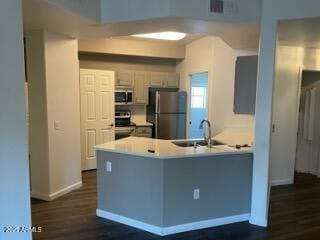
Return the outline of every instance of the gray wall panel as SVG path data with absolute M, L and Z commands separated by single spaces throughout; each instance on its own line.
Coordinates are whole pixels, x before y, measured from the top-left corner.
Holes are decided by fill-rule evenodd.
M 103 152 L 98 151 L 97 159 L 98 167 L 97 165 L 98 172 L 97 176 L 98 184 L 97 188 L 98 192 L 98 209 L 106 211 L 137 220 L 162 227 L 163 200 L 162 202 L 163 190 L 162 191 L 163 185 L 162 160 L 139 157 L 121 154 Z M 112 172 L 106 172 L 106 161 L 110 161 L 112 164 Z
M 98 209 L 106 211 L 161 227 L 167 227 L 182 224 L 230 216 L 250 213 L 251 199 L 252 164 L 252 154 L 245 154 L 203 157 L 195 158 L 158 159 L 98 151 L 97 155 L 98 163 Z M 200 200 L 193 200 L 193 189 L 200 189 Z M 112 172 L 106 172 L 106 161 L 112 162 Z
M 252 162 L 252 154 L 244 154 L 242 155 L 232 155 L 209 157 L 177 159 L 171 159 L 164 162 L 164 226 L 168 226 L 230 216 L 242 214 L 250 213 L 251 201 Z M 200 189 L 200 199 L 196 200 L 193 199 L 193 193 L 194 189 Z

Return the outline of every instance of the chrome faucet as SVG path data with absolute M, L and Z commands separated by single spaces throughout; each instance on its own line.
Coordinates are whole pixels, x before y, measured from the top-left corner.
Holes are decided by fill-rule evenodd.
M 212 134 L 211 136 L 212 132 L 211 130 L 212 130 L 210 121 L 209 120 L 205 120 L 205 119 L 201 121 L 199 128 L 202 129 L 204 128 L 204 123 L 207 123 L 209 134 L 208 138 L 205 131 L 204 134 L 204 138 L 207 143 L 207 146 L 210 147 L 212 146 L 212 138 L 211 140 Z

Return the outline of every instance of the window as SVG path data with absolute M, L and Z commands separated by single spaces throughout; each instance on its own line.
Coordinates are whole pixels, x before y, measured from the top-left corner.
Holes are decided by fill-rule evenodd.
M 206 108 L 207 92 L 207 88 L 205 87 L 192 87 L 191 92 L 191 108 Z

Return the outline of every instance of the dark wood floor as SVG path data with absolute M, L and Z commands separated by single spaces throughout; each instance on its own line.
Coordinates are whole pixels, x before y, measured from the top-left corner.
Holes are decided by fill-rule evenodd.
M 296 175 L 296 184 L 288 186 L 274 187 L 271 192 L 269 226 L 267 229 L 253 226 L 246 222 L 173 235 L 165 237 L 161 237 L 120 224 L 102 219 L 95 216 L 96 202 L 96 171 L 91 171 L 83 173 L 83 187 L 58 199 L 48 203 L 36 200 L 32 200 L 32 215 L 33 225 L 38 226 L 42 226 L 42 233 L 36 233 L 33 235 L 34 239 L 52 239 L 56 240 L 69 239 L 82 240 L 86 239 L 90 240 L 99 239 L 126 240 L 151 240 L 155 239 L 168 240 L 234 240 L 246 239 L 289 240 L 320 240 L 320 180 L 312 176 L 302 174 Z

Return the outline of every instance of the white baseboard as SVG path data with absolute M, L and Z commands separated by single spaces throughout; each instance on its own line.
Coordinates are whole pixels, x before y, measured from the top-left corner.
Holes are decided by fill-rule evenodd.
M 82 187 L 82 181 L 79 182 L 74 184 L 73 184 L 69 186 L 51 194 L 45 194 L 33 191 L 31 191 L 31 197 L 34 198 L 46 201 L 51 201 L 74 190 L 79 188 Z
M 212 227 L 224 225 L 239 222 L 248 221 L 250 217 L 250 214 L 245 214 L 226 217 L 207 220 L 178 225 L 167 227 L 161 227 L 153 225 L 136 220 L 119 215 L 112 213 L 99 209 L 96 210 L 96 215 L 100 217 L 127 225 L 155 234 L 162 236 L 184 232 L 202 229 Z
M 267 219 L 255 218 L 255 217 L 251 215 L 250 220 L 249 219 L 250 224 L 263 227 L 267 227 L 268 222 Z
M 238 215 L 220 218 L 212 219 L 201 221 L 190 223 L 178 225 L 170 227 L 167 227 L 163 228 L 163 231 L 164 235 L 168 235 L 178 233 L 196 230 L 213 227 L 229 224 L 240 222 L 248 221 L 250 218 L 250 214 L 248 213 L 246 214 Z
M 98 209 L 96 210 L 96 214 L 99 218 L 100 217 L 113 221 L 117 222 L 134 227 L 140 229 L 162 236 L 162 228 L 154 225 L 149 224 L 139 221 L 129 218 L 119 215 L 108 212 L 103 210 Z
M 49 194 L 45 194 L 33 191 L 32 190 L 30 194 L 32 198 L 38 199 L 46 201 L 50 201 Z
M 285 185 L 289 185 L 294 183 L 294 180 L 290 178 L 291 179 L 287 179 L 273 180 L 271 182 L 271 186 L 278 186 Z

